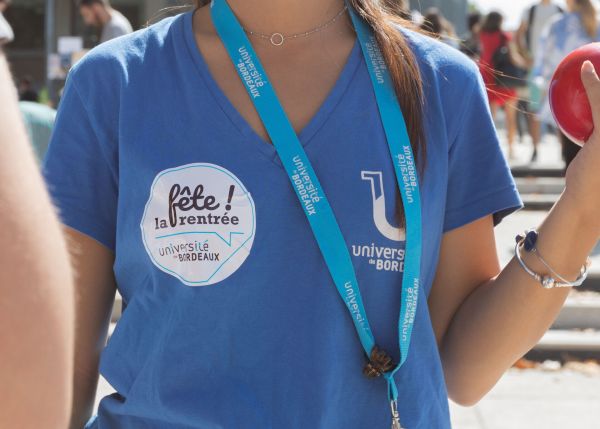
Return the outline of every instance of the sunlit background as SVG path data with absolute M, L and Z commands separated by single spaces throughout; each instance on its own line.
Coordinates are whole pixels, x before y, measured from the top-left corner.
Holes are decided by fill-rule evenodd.
M 83 25 L 73 1 L 69 0 L 13 0 L 11 6 L 4 14 L 11 24 L 17 37 L 6 49 L 8 57 L 17 75 L 28 75 L 36 82 L 43 82 L 46 78 L 46 62 L 49 54 L 58 50 L 57 42 L 60 37 L 75 35 L 82 37 L 84 49 L 96 45 L 96 33 Z M 502 12 L 505 16 L 505 30 L 513 30 L 517 28 L 522 12 L 534 1 L 512 0 L 410 0 L 410 9 L 423 11 L 432 6 L 438 7 L 454 26 L 458 35 L 462 36 L 466 31 L 466 15 L 469 10 L 478 10 L 484 14 L 494 9 Z M 193 0 L 111 0 L 112 5 L 126 16 L 134 28 L 140 28 L 147 22 L 161 15 L 160 10 L 167 7 L 174 7 L 193 3 Z M 51 81 L 47 85 L 50 99 L 56 101 L 58 88 Z M 558 4 L 564 4 L 564 0 L 558 0 Z
M 482 12 L 488 12 L 492 10 L 501 11 L 506 18 L 506 29 L 514 29 L 518 27 L 523 11 L 528 4 L 534 4 L 530 1 L 516 0 L 471 0 L 470 3 L 478 8 Z M 557 0 L 553 2 L 565 7 L 565 0 Z

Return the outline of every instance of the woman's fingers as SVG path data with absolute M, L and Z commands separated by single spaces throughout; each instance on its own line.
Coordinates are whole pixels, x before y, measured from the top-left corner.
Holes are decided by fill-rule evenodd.
M 600 79 L 597 74 L 593 64 L 589 61 L 585 61 L 582 66 L 581 73 L 581 78 L 584 86 L 591 106 L 594 123 L 596 127 L 600 128 Z

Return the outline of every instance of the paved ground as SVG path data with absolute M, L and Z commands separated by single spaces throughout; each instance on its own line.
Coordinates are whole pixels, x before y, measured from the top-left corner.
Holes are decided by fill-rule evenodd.
M 545 372 L 538 370 L 509 370 L 491 392 L 475 407 L 467 408 L 451 405 L 452 422 L 455 429 L 600 429 L 600 375 L 591 376 L 566 370 L 555 372 Z
M 562 167 L 564 164 L 561 157 L 561 149 L 557 138 L 551 133 L 545 133 L 540 145 L 538 153 L 538 159 L 532 165 L 530 161 L 533 147 L 531 143 L 531 139 L 526 135 L 521 139 L 517 137 L 514 146 L 514 158 L 509 161 L 512 166 L 531 165 L 542 167 Z M 504 153 L 507 154 L 507 147 L 505 135 L 505 131 L 500 128 L 499 133 Z

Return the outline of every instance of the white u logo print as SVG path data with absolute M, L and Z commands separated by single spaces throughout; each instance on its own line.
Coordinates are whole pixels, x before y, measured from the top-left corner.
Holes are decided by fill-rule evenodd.
M 366 181 L 370 181 L 372 198 L 373 218 L 375 225 L 381 234 L 387 238 L 394 241 L 405 241 L 406 235 L 404 228 L 397 228 L 392 226 L 387 220 L 385 207 L 385 196 L 381 171 L 361 171 L 361 178 Z

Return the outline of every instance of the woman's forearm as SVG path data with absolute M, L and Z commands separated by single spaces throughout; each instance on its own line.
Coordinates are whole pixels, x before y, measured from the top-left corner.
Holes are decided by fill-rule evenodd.
M 449 390 L 453 390 L 460 403 L 473 404 L 491 389 L 507 368 L 535 345 L 555 320 L 571 288 L 545 289 L 522 268 L 514 257 L 497 277 L 477 288 L 460 307 L 453 318 L 440 349 Z M 565 192 L 540 227 L 537 246 L 539 252 L 555 271 L 570 280 L 576 279 L 582 265 L 600 237 L 599 223 L 578 206 Z M 547 268 L 533 255 L 524 252 L 525 263 L 537 273 L 549 274 Z
M 73 351 L 73 286 L 66 248 L 58 223 L 30 148 L 18 109 L 16 93 L 6 62 L 0 51 L 0 210 L 2 224 L 0 236 L 0 338 L 2 345 L 2 357 L 0 361 L 0 384 L 2 388 L 0 395 L 0 428 L 65 427 L 71 400 L 71 379 Z

